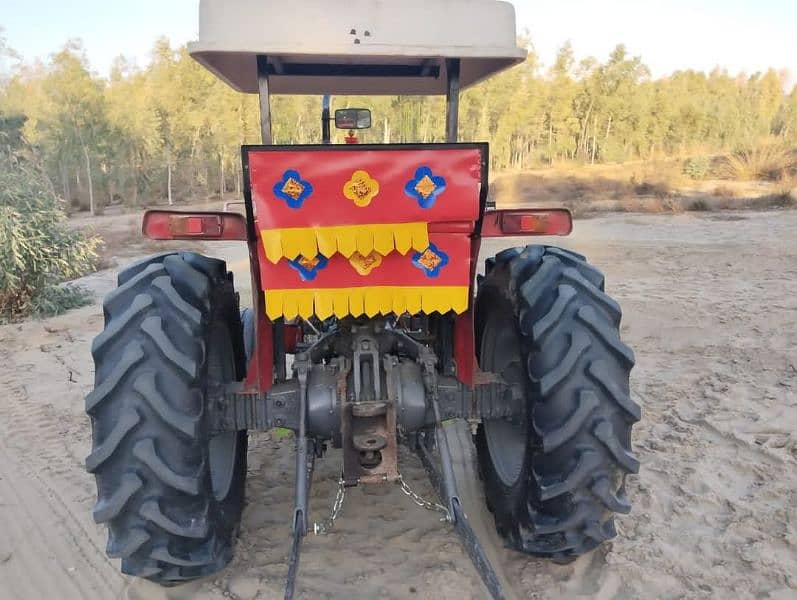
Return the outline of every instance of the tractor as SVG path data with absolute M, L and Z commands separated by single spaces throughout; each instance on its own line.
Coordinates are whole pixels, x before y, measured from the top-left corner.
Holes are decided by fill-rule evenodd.
M 156 240 L 237 240 L 248 244 L 252 289 L 252 306 L 241 311 L 233 277 L 224 261 L 185 251 L 161 253 L 127 266 L 118 274 L 118 287 L 104 298 L 105 329 L 94 339 L 95 386 L 85 400 L 92 427 L 92 449 L 85 466 L 96 478 L 98 499 L 92 517 L 108 527 L 107 556 L 121 560 L 122 572 L 168 586 L 212 575 L 230 562 L 243 511 L 249 431 L 291 430 L 295 444 L 295 481 L 286 598 L 293 597 L 303 539 L 311 532 L 322 533 L 332 526 L 347 488 L 392 484 L 441 513 L 460 537 L 492 598 L 506 597 L 503 587 L 462 506 L 446 423 L 463 419 L 476 456 L 486 504 L 506 545 L 516 551 L 567 563 L 615 536 L 614 513 L 629 513 L 624 478 L 639 469 L 629 439 L 641 408 L 630 398 L 629 377 L 635 355 L 620 339 L 621 308 L 604 290 L 603 274 L 576 252 L 544 244 L 505 249 L 478 267 L 482 238 L 569 235 L 573 221 L 567 209 L 497 209 L 488 197 L 489 144 L 458 142 L 459 92 L 524 60 L 527 52 L 517 46 L 513 5 L 491 0 L 348 1 L 335 8 L 325 1 L 201 0 L 198 41 L 189 45 L 190 55 L 239 92 L 259 94 L 262 145 L 243 145 L 243 212 L 150 210 L 143 217 L 143 235 Z M 359 142 L 353 131 L 370 126 L 369 110 L 349 107 L 331 113 L 329 95 L 445 95 L 445 143 L 330 144 L 331 122 Z M 273 94 L 326 95 L 318 145 L 272 145 L 270 99 Z M 315 460 L 334 457 L 342 466 L 332 517 L 316 523 L 309 514 L 308 500 Z M 402 475 L 399 445 L 418 455 L 439 495 L 439 502 L 422 499 Z

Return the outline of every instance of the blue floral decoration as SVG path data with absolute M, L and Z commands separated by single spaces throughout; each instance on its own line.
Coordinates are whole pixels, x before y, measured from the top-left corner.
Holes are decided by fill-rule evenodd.
M 291 169 L 284 172 L 281 180 L 275 183 L 273 189 L 274 195 L 285 201 L 290 208 L 297 209 L 301 208 L 302 204 L 313 193 L 313 187 L 310 182 L 302 179 L 298 171 Z
M 325 268 L 328 263 L 328 259 L 324 256 L 320 254 L 315 257 L 309 259 L 301 256 L 289 261 L 289 265 L 298 272 L 302 281 L 311 281 L 315 279 L 319 271 Z
M 423 270 L 427 277 L 434 278 L 438 277 L 441 269 L 449 263 L 449 258 L 447 254 L 442 251 L 434 244 L 430 243 L 429 247 L 422 252 L 417 252 L 413 255 L 412 260 L 413 265 Z
M 405 193 L 418 201 L 419 206 L 425 209 L 430 208 L 435 204 L 436 198 L 446 189 L 446 182 L 443 177 L 434 175 L 431 169 L 426 166 L 420 166 L 415 173 L 415 177 L 405 184 Z

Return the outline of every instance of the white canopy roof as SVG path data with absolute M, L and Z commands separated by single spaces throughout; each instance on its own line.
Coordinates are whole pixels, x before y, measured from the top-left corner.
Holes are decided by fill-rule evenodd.
M 280 94 L 444 94 L 446 90 L 446 58 L 460 58 L 460 85 L 464 88 L 524 60 L 526 51 L 517 47 L 514 8 L 511 3 L 489 0 L 200 0 L 199 41 L 188 44 L 193 57 L 238 91 L 254 93 L 258 91 L 256 57 L 263 54 L 269 59 L 270 92 Z

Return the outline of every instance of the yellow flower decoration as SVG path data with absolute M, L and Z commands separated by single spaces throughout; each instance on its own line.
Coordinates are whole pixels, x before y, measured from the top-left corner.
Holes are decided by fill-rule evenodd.
M 349 260 L 352 265 L 359 275 L 365 276 L 369 275 L 371 271 L 381 265 L 382 261 L 382 256 L 374 250 L 366 256 L 365 256 L 355 251 L 352 255 Z
M 364 170 L 357 170 L 352 175 L 351 179 L 344 184 L 343 191 L 345 197 L 353 201 L 356 206 L 360 207 L 364 207 L 369 205 L 373 199 L 379 192 L 379 183 L 374 179 Z
M 418 262 L 422 264 L 427 270 L 432 271 L 442 262 L 442 258 L 430 249 L 425 250 L 418 259 Z

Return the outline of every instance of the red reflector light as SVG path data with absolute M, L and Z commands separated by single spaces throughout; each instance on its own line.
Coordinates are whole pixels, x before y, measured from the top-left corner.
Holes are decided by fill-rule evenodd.
M 568 235 L 572 230 L 572 218 L 570 212 L 565 209 L 515 209 L 511 210 L 498 210 L 486 212 L 482 226 L 482 237 L 495 237 L 519 235 Z
M 549 222 L 549 217 L 547 213 L 541 214 L 504 214 L 501 223 L 501 228 L 504 233 L 516 233 L 543 234 L 547 231 Z
M 155 210 L 145 211 L 142 230 L 145 236 L 151 239 L 159 240 L 199 238 L 225 240 L 247 240 L 245 218 L 238 213 L 220 212 L 210 212 L 190 213 L 177 211 Z
M 189 216 L 185 217 L 172 215 L 169 219 L 169 228 L 174 235 L 208 236 L 215 237 L 220 236 L 222 229 L 220 216 Z

